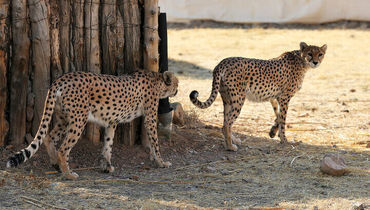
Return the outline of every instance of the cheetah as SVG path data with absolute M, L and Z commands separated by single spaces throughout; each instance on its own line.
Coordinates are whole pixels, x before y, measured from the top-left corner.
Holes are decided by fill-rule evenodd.
M 241 141 L 231 135 L 231 127 L 239 115 L 242 107 L 246 98 L 251 101 L 258 102 L 270 101 L 276 117 L 275 122 L 268 135 L 273 139 L 279 129 L 280 144 L 288 143 L 285 133 L 285 124 L 289 101 L 301 87 L 305 74 L 309 68 L 317 68 L 321 63 L 324 57 L 327 47 L 326 43 L 320 47 L 311 45 L 301 42 L 300 49 L 284 53 L 277 58 L 266 60 L 238 57 L 230 57 L 223 60 L 214 68 L 213 75 L 212 91 L 207 101 L 202 102 L 197 99 L 199 93 L 195 90 L 191 92 L 190 97 L 191 102 L 196 106 L 202 109 L 208 108 L 214 101 L 220 91 L 224 107 L 224 115 L 223 132 L 226 144 L 226 149 L 235 151 L 239 148 L 235 144 L 240 145 Z
M 102 165 L 104 172 L 113 172 L 114 168 L 111 163 L 111 155 L 114 133 L 118 123 L 129 122 L 142 115 L 144 116 L 144 123 L 150 144 L 150 155 L 155 161 L 159 167 L 169 167 L 172 163 L 163 161 L 160 154 L 157 135 L 157 114 L 159 99 L 161 98 L 172 97 L 176 95 L 178 86 L 178 80 L 173 73 L 167 72 L 163 73 L 147 72 L 142 70 L 138 70 L 132 74 L 120 76 L 104 75 L 82 72 L 67 73 L 54 81 L 49 89 L 45 103 L 42 119 L 37 133 L 34 139 L 27 148 L 23 149 L 8 159 L 7 167 L 15 167 L 31 158 L 44 141 L 52 165 L 64 175 L 68 179 L 75 179 L 79 176 L 71 170 L 68 163 L 70 151 L 77 142 L 81 135 L 87 122 L 89 121 L 94 122 L 105 128 L 104 145 L 102 152 L 103 158 Z M 54 128 L 48 134 L 48 130 L 53 113 L 56 121 Z M 62 136 L 66 137 L 57 151 L 56 144 Z

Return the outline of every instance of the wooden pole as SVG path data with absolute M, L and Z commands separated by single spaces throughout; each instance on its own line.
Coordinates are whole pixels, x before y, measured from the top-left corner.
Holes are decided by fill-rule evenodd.
M 123 18 L 123 24 L 125 28 L 124 35 L 124 49 L 123 53 L 124 57 L 124 73 L 132 73 L 135 69 L 140 67 L 141 61 L 141 43 L 140 45 L 141 35 L 140 29 L 141 23 L 141 17 L 138 3 L 138 0 L 117 0 L 117 4 L 119 5 L 119 9 L 120 13 Z M 131 146 L 135 143 L 140 120 L 136 119 L 131 122 L 132 123 L 127 123 L 122 126 L 122 128 L 118 127 L 116 134 L 116 139 L 118 139 L 125 144 Z
M 116 48 L 116 56 L 115 63 L 116 61 L 115 67 L 116 65 L 116 71 L 117 75 L 121 75 L 124 74 L 124 58 L 125 60 L 124 53 L 124 43 L 125 39 L 124 34 L 124 28 L 125 26 L 123 21 L 123 17 L 120 12 L 118 5 L 119 3 L 123 3 L 118 0 L 116 2 Z
M 72 8 L 73 14 L 72 19 L 73 19 L 71 27 L 72 27 L 72 45 L 71 54 L 73 54 L 73 69 L 76 71 L 85 71 L 86 65 L 84 65 L 84 29 L 83 31 L 84 23 L 84 0 L 74 0 L 73 3 Z
M 3 146 L 5 143 L 5 138 L 7 134 L 9 127 L 8 122 L 5 115 L 6 111 L 7 103 L 7 75 L 8 61 L 9 53 L 8 55 L 9 45 L 9 17 L 8 19 L 9 11 L 9 4 L 10 4 L 9 0 L 0 0 L 0 6 L 1 4 L 0 13 L 0 17 L 4 17 L 0 19 L 0 146 Z
M 117 40 L 116 33 L 117 29 L 116 12 L 116 0 L 103 0 L 101 7 L 101 33 L 102 31 L 101 37 L 102 59 L 102 72 L 106 74 L 117 75 L 116 62 L 115 63 L 116 56 L 116 44 L 117 46 L 116 38 Z
M 87 71 L 95 73 L 101 73 L 100 56 L 99 33 L 99 0 L 86 0 L 85 3 L 85 47 L 86 69 Z M 100 126 L 93 123 L 88 123 L 85 133 L 86 137 L 92 141 L 95 145 L 99 144 L 100 140 Z
M 70 10 L 71 12 L 70 4 L 70 0 L 61 0 L 59 2 L 60 28 L 60 51 L 61 65 L 64 72 L 69 72 L 70 70 L 69 66 L 70 56 L 70 40 L 69 36 L 70 32 Z
M 125 73 L 132 73 L 137 68 L 141 67 L 142 54 L 141 41 L 141 33 L 140 29 L 141 25 L 141 16 L 138 3 L 138 0 L 119 0 L 119 6 L 120 12 L 123 18 L 123 23 L 125 27 L 124 40 L 125 41 L 124 56 L 125 60 L 124 65 Z
M 52 82 L 63 74 L 63 70 L 61 66 L 61 63 L 59 53 L 60 48 L 59 37 L 59 30 L 58 25 L 60 20 L 59 11 L 59 6 L 58 4 L 59 0 L 49 0 L 49 12 L 50 16 L 49 18 L 50 36 L 50 40 L 51 66 L 50 70 L 51 72 L 51 76 Z
M 158 30 L 158 14 L 159 16 L 158 0 L 145 0 L 144 7 L 144 69 L 156 72 L 158 72 L 159 68 L 159 62 L 158 45 L 159 41 Z
M 12 0 L 12 10 L 11 14 L 12 18 L 12 64 L 11 68 L 10 91 L 10 139 L 14 145 L 21 145 L 24 141 L 26 129 L 26 107 L 28 76 L 30 40 L 29 41 L 28 34 L 29 27 L 27 21 L 27 0 Z
M 144 61 L 144 69 L 150 71 L 159 72 L 159 59 L 158 46 L 159 42 L 158 27 L 158 19 L 159 13 L 158 0 L 145 0 L 144 3 Z M 149 142 L 146 130 L 144 124 L 144 120 L 142 120 L 141 129 L 141 142 L 145 148 L 150 148 Z
M 124 12 L 123 4 L 123 0 L 117 0 L 116 3 L 116 27 L 117 25 L 116 32 L 116 61 L 115 59 L 116 73 L 117 75 L 121 75 L 125 73 L 125 58 L 124 54 L 125 42 L 125 28 L 123 16 Z M 114 141 L 117 142 L 123 143 L 123 137 L 125 130 L 124 124 L 119 124 L 117 127 L 115 134 Z
M 34 136 L 38 130 L 43 112 L 44 106 L 45 101 L 48 89 L 50 85 L 50 50 L 49 33 L 48 12 L 47 6 L 44 0 L 29 0 L 29 13 L 31 22 L 32 54 L 33 83 L 32 91 L 35 96 L 34 111 L 34 115 L 32 125 L 32 135 Z

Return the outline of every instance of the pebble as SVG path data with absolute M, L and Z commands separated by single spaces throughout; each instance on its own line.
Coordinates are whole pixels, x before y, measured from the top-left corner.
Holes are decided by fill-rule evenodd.
M 323 173 L 328 174 L 334 176 L 339 176 L 343 175 L 348 172 L 348 170 L 343 157 L 341 155 L 337 154 L 326 154 L 320 163 L 320 169 Z

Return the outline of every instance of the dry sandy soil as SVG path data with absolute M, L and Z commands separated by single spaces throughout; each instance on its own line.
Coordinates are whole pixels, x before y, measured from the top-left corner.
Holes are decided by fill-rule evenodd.
M 161 149 L 164 159 L 173 162 L 173 167 L 166 169 L 157 169 L 140 146 L 128 147 L 116 144 L 113 151 L 113 160 L 116 170 L 113 174 L 105 174 L 98 170 L 100 149 L 83 138 L 72 151 L 71 168 L 84 168 L 78 172 L 81 177 L 76 181 L 67 181 L 52 171 L 43 148 L 35 157 L 18 169 L 10 170 L 5 169 L 6 158 L 18 148 L 2 148 L 0 158 L 0 209 L 34 209 L 59 207 L 69 209 L 118 209 L 127 208 L 162 209 L 187 208 L 191 209 L 206 208 L 258 208 L 263 207 L 295 209 L 352 209 L 358 206 L 369 206 L 370 202 L 370 151 L 370 23 L 358 22 L 345 22 L 321 25 L 276 25 L 270 24 L 250 25 L 227 24 L 208 22 L 194 22 L 190 24 L 171 24 L 169 30 L 169 46 L 170 68 L 180 79 L 179 94 L 171 100 L 181 102 L 187 114 L 185 127 L 175 127 L 173 142 L 161 141 Z M 290 141 L 303 141 L 299 146 L 280 145 L 278 139 L 270 139 L 267 134 L 275 118 L 270 103 L 246 103 L 232 130 L 243 141 L 238 152 L 224 151 L 221 129 L 223 118 L 220 96 L 208 110 L 199 110 L 190 103 L 188 96 L 193 89 L 199 90 L 201 101 L 209 97 L 212 82 L 211 73 L 214 66 L 225 57 L 238 56 L 261 58 L 273 58 L 285 51 L 297 49 L 301 40 L 316 45 L 328 44 L 328 51 L 320 68 L 307 72 L 303 87 L 289 104 L 287 136 Z M 351 172 L 338 178 L 320 173 L 319 164 L 325 153 L 341 154 L 345 159 Z

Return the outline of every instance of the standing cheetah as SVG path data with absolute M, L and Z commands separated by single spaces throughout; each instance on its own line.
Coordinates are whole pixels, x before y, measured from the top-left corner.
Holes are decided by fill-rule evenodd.
M 305 74 L 309 67 L 314 68 L 318 67 L 323 59 L 327 48 L 326 44 L 320 47 L 309 45 L 301 41 L 300 46 L 300 50 L 296 50 L 284 53 L 276 59 L 265 60 L 237 57 L 232 57 L 222 60 L 214 69 L 213 74 L 212 93 L 206 102 L 200 102 L 197 98 L 199 93 L 193 90 L 190 95 L 190 99 L 195 106 L 204 109 L 209 107 L 214 101 L 219 91 L 223 100 L 224 110 L 224 122 L 223 131 L 225 138 L 227 150 L 235 151 L 239 148 L 232 143 L 241 144 L 240 140 L 231 136 L 231 127 L 239 114 L 246 98 L 256 102 L 270 101 L 274 110 L 276 117 L 275 123 L 269 132 L 269 136 L 273 138 L 279 129 L 279 137 L 282 143 L 287 143 L 285 132 L 285 123 L 289 101 L 301 87 Z
M 107 172 L 113 172 L 114 168 L 111 164 L 111 153 L 115 129 L 118 123 L 129 122 L 138 117 L 144 114 L 144 123 L 150 143 L 150 150 L 151 156 L 160 167 L 169 167 L 171 163 L 163 161 L 160 154 L 157 136 L 157 114 L 159 99 L 174 96 L 177 92 L 178 84 L 178 80 L 172 73 L 168 72 L 162 74 L 140 70 L 130 75 L 117 76 L 78 72 L 69 73 L 64 75 L 55 81 L 49 89 L 40 126 L 35 138 L 28 147 L 22 150 L 10 158 L 7 163 L 7 167 L 15 167 L 19 164 L 26 161 L 34 155 L 44 141 L 50 160 L 54 167 L 60 170 L 67 179 L 75 179 L 79 176 L 70 170 L 68 163 L 69 153 L 80 137 L 87 122 L 91 121 L 105 127 L 104 147 L 102 153 L 105 159 L 103 162 L 103 169 Z M 53 112 L 55 114 L 56 124 L 49 134 L 48 131 Z M 65 134 L 65 138 L 57 152 L 56 145 L 60 137 Z

